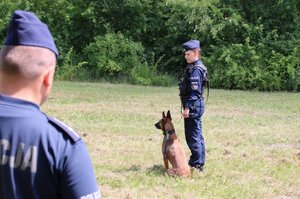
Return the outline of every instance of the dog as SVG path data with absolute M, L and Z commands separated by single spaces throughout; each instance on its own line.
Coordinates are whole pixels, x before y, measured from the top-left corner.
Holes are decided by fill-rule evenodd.
M 186 156 L 183 148 L 179 141 L 173 125 L 170 111 L 168 111 L 166 117 L 165 112 L 162 112 L 162 119 L 158 120 L 160 121 L 155 124 L 156 129 L 161 129 L 163 132 L 164 138 L 162 144 L 162 151 L 164 164 L 167 174 L 171 176 L 190 177 L 190 168 L 187 162 Z M 171 163 L 172 167 L 173 168 L 169 168 L 169 162 Z

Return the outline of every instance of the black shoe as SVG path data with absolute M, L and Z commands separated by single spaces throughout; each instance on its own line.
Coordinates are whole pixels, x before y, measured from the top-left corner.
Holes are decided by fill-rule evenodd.
M 198 165 L 194 167 L 200 172 L 204 172 L 204 165 L 200 165 L 202 166 Z
M 200 172 L 204 172 L 204 165 L 200 166 L 197 168 Z

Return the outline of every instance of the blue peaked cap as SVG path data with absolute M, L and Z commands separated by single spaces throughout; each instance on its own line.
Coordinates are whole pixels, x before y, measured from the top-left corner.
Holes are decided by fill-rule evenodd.
M 200 48 L 200 41 L 196 40 L 190 40 L 188 41 L 183 44 L 183 49 L 184 47 L 185 51 L 192 50 L 198 48 Z
M 34 13 L 20 10 L 16 10 L 13 14 L 9 23 L 8 28 L 8 33 L 4 43 L 4 45 L 17 45 L 32 46 L 46 48 L 54 52 L 58 60 L 59 54 L 53 39 L 47 25 L 41 21 Z

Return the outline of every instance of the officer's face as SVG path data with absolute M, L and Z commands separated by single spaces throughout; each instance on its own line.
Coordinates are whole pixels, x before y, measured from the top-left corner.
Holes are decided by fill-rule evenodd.
M 199 56 L 199 54 L 197 50 L 188 50 L 190 51 L 186 51 L 185 54 L 185 58 L 188 64 L 194 63 L 194 62 L 198 60 Z

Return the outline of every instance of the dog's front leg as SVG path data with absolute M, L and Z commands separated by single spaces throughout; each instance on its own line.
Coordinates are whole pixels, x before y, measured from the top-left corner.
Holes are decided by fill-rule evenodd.
M 167 171 L 169 169 L 169 165 L 168 160 L 167 158 L 164 158 L 164 162 L 165 168 Z

